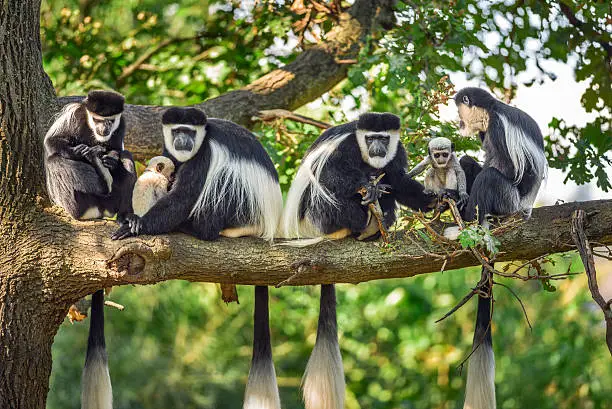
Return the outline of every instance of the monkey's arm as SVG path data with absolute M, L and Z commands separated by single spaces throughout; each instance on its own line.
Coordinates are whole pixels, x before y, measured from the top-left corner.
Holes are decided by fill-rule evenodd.
M 458 160 L 455 159 L 453 162 L 453 168 L 456 174 L 457 180 L 457 190 L 459 191 L 460 195 L 462 194 L 466 194 L 467 196 L 467 185 L 465 172 L 463 170 Z
M 415 210 L 428 210 L 434 207 L 437 200 L 437 195 L 430 192 L 426 192 L 424 186 L 410 177 L 406 171 L 407 162 L 405 148 L 400 144 L 396 156 L 383 170 L 386 175 L 385 179 L 387 179 L 391 185 L 391 191 L 398 202 Z
M 367 223 L 368 213 L 367 206 L 361 205 L 361 197 L 358 192 L 360 188 L 366 186 L 369 182 L 368 175 L 360 168 L 354 165 L 354 162 L 341 160 L 330 160 L 327 164 L 321 175 L 320 182 L 334 197 L 337 201 L 336 206 L 326 202 L 318 206 L 317 212 L 321 219 L 320 221 L 325 234 L 331 233 L 341 227 L 345 227 L 356 233 L 361 232 L 365 227 Z
M 162 198 L 153 205 L 148 212 L 141 217 L 132 214 L 126 217 L 127 222 L 122 225 L 110 238 L 115 239 L 121 239 L 142 234 L 161 234 L 176 231 L 181 224 L 188 219 L 192 209 L 202 190 L 201 182 L 206 176 L 209 161 L 208 157 L 206 160 L 195 160 L 182 164 L 176 174 L 176 179 L 168 195 Z
M 429 155 L 424 159 L 411 170 L 408 173 L 408 177 L 412 178 L 420 174 L 430 165 L 431 161 L 431 159 Z

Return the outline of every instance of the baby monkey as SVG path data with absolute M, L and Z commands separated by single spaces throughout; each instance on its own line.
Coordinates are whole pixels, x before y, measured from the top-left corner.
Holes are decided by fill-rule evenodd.
M 175 168 L 173 161 L 169 158 L 164 156 L 156 156 L 150 160 L 148 165 L 141 176 L 137 180 L 133 191 L 132 202 L 134 214 L 142 217 L 158 200 L 167 195 L 173 180 L 173 175 Z
M 431 165 L 431 167 L 426 174 L 424 181 L 425 188 L 439 195 L 446 195 L 458 200 L 457 203 L 459 207 L 467 203 L 468 197 L 465 174 L 458 161 L 454 153 L 454 144 L 448 138 L 442 137 L 437 137 L 430 140 L 428 147 L 428 156 L 411 170 L 407 175 L 413 177 L 423 172 L 427 167 Z

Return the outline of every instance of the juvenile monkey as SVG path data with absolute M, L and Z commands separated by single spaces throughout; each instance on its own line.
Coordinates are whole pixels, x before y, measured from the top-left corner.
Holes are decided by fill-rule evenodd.
M 458 196 L 459 200 L 458 205 L 467 203 L 468 197 L 465 174 L 461 166 L 454 153 L 454 144 L 448 138 L 442 137 L 437 137 L 430 140 L 428 147 L 428 156 L 411 170 L 407 175 L 413 177 L 420 174 L 429 166 L 432 166 L 427 172 L 424 181 L 424 185 L 426 189 L 437 194 L 451 193 L 451 196 Z
M 170 158 L 163 156 L 156 156 L 150 160 L 148 166 L 136 182 L 132 197 L 132 205 L 135 214 L 141 217 L 159 200 L 167 195 L 171 185 L 175 168 L 174 164 Z

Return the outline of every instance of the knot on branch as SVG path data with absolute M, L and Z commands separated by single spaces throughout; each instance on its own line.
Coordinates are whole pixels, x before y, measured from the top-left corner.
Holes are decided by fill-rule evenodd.
M 162 268 L 150 268 L 147 272 L 147 266 L 158 266 L 163 265 L 159 262 L 170 259 L 171 251 L 167 240 L 161 237 L 156 237 L 147 241 L 140 239 L 134 239 L 123 244 L 107 262 L 107 268 L 114 272 L 118 278 L 127 276 L 141 279 L 153 275 L 163 276 L 164 272 Z
M 291 276 L 284 280 L 278 283 L 275 287 L 278 288 L 289 285 L 293 282 L 293 280 L 305 274 L 312 273 L 316 275 L 321 271 L 321 267 L 314 261 L 310 259 L 303 259 L 296 262 L 292 263 L 290 267 L 293 272 Z

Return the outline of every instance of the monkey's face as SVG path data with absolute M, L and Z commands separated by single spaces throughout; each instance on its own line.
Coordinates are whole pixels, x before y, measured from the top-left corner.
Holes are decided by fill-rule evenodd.
M 182 124 L 163 124 L 164 143 L 167 151 L 173 155 L 179 162 L 184 162 L 192 158 L 198 151 L 204 139 L 205 133 L 204 126 L 198 126 Z
M 443 168 L 447 167 L 448 161 L 450 160 L 452 153 L 449 149 L 430 149 L 430 157 L 432 161 L 433 166 L 437 168 Z
M 87 109 L 88 124 L 93 133 L 95 138 L 100 142 L 106 142 L 110 139 L 112 135 L 118 128 L 120 124 L 121 115 L 120 113 L 115 115 L 109 116 L 102 116 L 88 110 Z
M 363 160 L 371 166 L 377 168 L 381 168 L 385 166 L 392 160 L 395 155 L 399 141 L 399 130 L 393 130 L 383 131 L 377 132 L 358 129 L 356 133 L 357 139 Z
M 455 99 L 460 119 L 459 126 L 461 135 L 466 137 L 474 135 L 480 132 L 486 132 L 489 124 L 489 114 L 484 108 L 472 105 L 471 101 L 467 95 L 463 95 L 460 99 Z
M 164 156 L 158 156 L 151 159 L 145 171 L 151 171 L 159 174 L 166 178 L 168 181 L 172 181 L 175 168 L 174 164 L 171 159 Z

